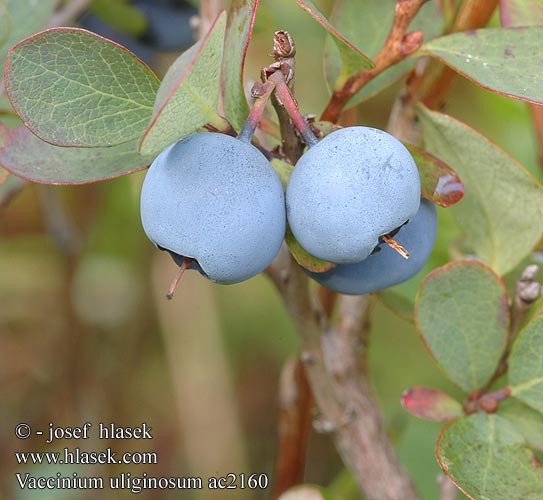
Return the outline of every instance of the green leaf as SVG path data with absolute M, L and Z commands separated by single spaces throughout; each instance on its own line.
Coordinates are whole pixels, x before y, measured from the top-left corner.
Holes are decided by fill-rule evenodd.
M 6 90 L 15 110 L 29 128 L 40 138 L 52 144 L 63 146 L 100 147 L 116 145 L 139 138 L 143 135 L 152 113 L 152 105 L 159 83 L 155 75 L 135 56 L 120 45 L 87 31 L 74 28 L 57 28 L 42 32 L 23 41 L 10 50 L 6 64 Z
M 371 57 L 375 57 L 383 46 L 393 22 L 396 0 L 337 0 L 330 20 L 340 33 Z M 417 62 L 413 59 L 407 59 L 393 66 L 372 80 L 348 102 L 347 107 L 351 107 L 360 103 L 376 94 L 396 81 L 412 69 Z M 440 34 L 443 22 L 437 8 L 433 2 L 427 2 L 421 9 L 411 25 L 410 30 L 424 32 L 426 41 Z M 325 75 L 330 90 L 340 87 L 342 83 L 340 77 L 342 66 L 340 54 L 335 43 L 328 36 L 325 44 L 324 65 Z
M 513 345 L 509 361 L 509 379 L 513 396 L 535 409 L 543 414 L 543 314 L 530 322 L 520 333 Z
M 69 148 L 54 146 L 39 139 L 25 127 L 20 127 L 9 132 L 0 151 L 0 165 L 18 177 L 35 182 L 49 184 L 81 184 L 115 177 L 131 173 L 147 166 L 152 162 L 153 157 L 144 157 L 137 153 L 137 140 L 111 147 L 101 148 Z
M 496 93 L 543 105 L 543 71 L 543 52 L 540 47 L 543 36 L 543 26 L 521 28 L 503 28 L 474 30 L 441 37 L 423 45 L 419 51 L 419 55 L 430 55 L 437 58 L 478 85 Z
M 500 0 L 500 17 L 501 25 L 505 27 L 513 27 L 543 25 L 543 0 Z
M 391 288 L 379 291 L 376 296 L 383 304 L 386 307 L 403 319 L 412 323 L 414 323 L 414 302 L 404 295 Z
M 447 207 L 451 206 L 459 202 L 464 197 L 464 187 L 461 181 L 455 172 L 446 164 L 438 158 L 424 150 L 415 146 L 404 144 L 411 154 L 417 165 L 421 182 L 421 195 L 433 203 L 440 206 Z
M 491 269 L 476 261 L 456 261 L 437 269 L 427 276 L 419 289 L 415 306 L 415 317 L 418 330 L 424 343 L 436 361 L 449 377 L 454 382 L 466 392 L 471 392 L 480 388 L 488 381 L 495 371 L 505 347 L 508 333 L 509 319 L 508 298 L 504 283 Z
M 89 11 L 98 17 L 107 24 L 120 32 L 134 36 L 139 36 L 144 34 L 147 28 L 147 20 L 144 13 L 136 7 L 127 3 L 127 0 L 93 0 L 90 7 Z
M 169 69 L 158 91 L 155 102 L 152 120 L 146 131 L 140 146 L 142 154 L 158 153 L 174 142 L 193 133 L 208 123 L 214 124 L 221 128 L 223 124 L 217 113 L 220 88 L 220 70 L 223 52 L 226 23 L 226 14 L 223 10 L 206 36 L 181 55 Z
M 274 169 L 280 179 L 284 189 L 286 189 L 290 176 L 294 168 L 292 165 L 279 159 L 275 158 L 270 161 L 270 162 Z
M 290 252 L 297 263 L 304 268 L 312 272 L 325 272 L 335 267 L 336 264 L 322 260 L 308 253 L 298 242 L 295 238 L 291 230 L 287 225 L 285 240 Z
M 512 423 L 516 430 L 523 435 L 530 447 L 543 451 L 543 415 L 511 397 L 510 399 L 500 403 L 499 411 L 499 415 L 503 417 L 511 423 Z
M 526 447 L 523 436 L 506 420 L 497 415 L 490 415 L 479 413 L 453 422 L 445 426 L 438 439 L 436 453 L 439 464 L 447 476 L 470 498 L 478 500 L 511 500 L 515 499 L 532 500 L 541 500 L 543 496 L 543 469 L 531 451 Z
M 462 202 L 451 208 L 478 257 L 502 275 L 510 271 L 528 255 L 543 235 L 543 189 L 537 180 L 519 164 L 486 138 L 464 124 L 449 116 L 420 107 L 419 112 L 426 149 L 452 167 L 458 173 L 464 185 L 465 193 Z
M 221 90 L 223 98 L 224 109 L 226 117 L 236 130 L 240 131 L 249 113 L 249 108 L 245 95 L 243 81 L 243 72 L 248 46 L 252 33 L 257 11 L 259 0 L 233 0 L 229 11 L 224 44 L 224 52 L 221 71 Z
M 359 48 L 346 38 L 331 25 L 317 7 L 311 0 L 295 0 L 298 4 L 325 28 L 332 37 L 337 46 L 342 64 L 340 75 L 338 75 L 338 80 L 345 81 L 346 79 L 360 71 L 374 68 L 375 64 L 371 59 L 358 49 Z
M 54 10 L 57 0 L 2 0 L 8 15 L 3 19 L 7 20 L 9 15 L 9 25 L 10 29 L 9 34 L 0 46 L 0 62 L 3 62 L 10 48 L 28 36 L 33 34 L 38 31 L 44 26 Z
M 464 412 L 460 403 L 448 395 L 438 390 L 432 388 L 418 387 L 414 387 L 402 393 L 401 402 L 405 410 L 417 417 L 425 420 L 436 421 L 448 421 L 463 416 Z

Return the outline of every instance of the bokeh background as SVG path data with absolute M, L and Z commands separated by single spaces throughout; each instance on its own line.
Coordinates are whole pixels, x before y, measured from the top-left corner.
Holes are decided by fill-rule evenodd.
M 144 172 L 87 186 L 59 187 L 27 185 L 14 197 L 2 191 L 0 215 L 0 499 L 48 498 L 55 499 L 132 498 L 128 491 L 60 491 L 31 493 L 18 489 L 14 472 L 53 476 L 57 469 L 45 465 L 17 467 L 14 451 L 50 451 L 68 446 L 100 450 L 110 445 L 115 451 L 155 451 L 160 463 L 150 466 L 84 466 L 62 470 L 88 476 L 108 476 L 130 471 L 133 475 L 204 477 L 229 473 L 266 473 L 272 482 L 275 457 L 278 380 L 285 360 L 298 354 L 298 338 L 280 298 L 265 275 L 235 286 L 212 285 L 195 273 L 186 273 L 173 301 L 166 301 L 165 294 L 177 268 L 167 255 L 158 251 L 145 237 L 139 219 L 139 194 Z M 434 386 L 458 395 L 427 355 L 413 325 L 379 302 L 375 308 L 370 345 L 371 378 L 389 426 L 390 436 L 424 499 L 437 499 L 436 477 L 439 471 L 433 452 L 439 425 L 420 421 L 404 412 L 399 404 L 401 392 L 412 385 Z M 291 0 L 262 0 L 246 65 L 246 81 L 257 80 L 260 68 L 268 64 L 274 30 L 289 30 L 297 45 L 296 93 L 303 113 L 320 114 L 329 96 L 321 69 L 325 31 Z M 464 80 L 456 82 L 445 110 L 481 131 L 542 179 L 528 105 L 486 92 Z M 139 2 L 143 19 L 118 24 L 104 1 L 94 1 L 91 14 L 78 23 L 117 38 L 139 53 L 161 77 L 193 35 L 188 19 L 195 12 L 179 1 L 176 40 L 158 40 L 171 29 L 171 14 L 149 28 L 148 11 L 165 2 Z M 144 422 L 152 427 L 153 441 L 89 442 L 64 441 L 48 446 L 36 438 L 18 441 L 12 431 L 20 421 L 46 431 L 50 421 L 60 426 L 79 426 L 87 421 L 136 426 Z M 328 485 L 345 500 L 362 498 L 335 452 L 330 436 L 311 435 L 306 482 Z M 416 278 L 398 289 L 399 295 L 412 299 L 423 274 L 463 252 L 459 228 L 448 212 L 439 209 L 440 225 L 436 249 L 426 269 Z M 385 128 L 392 103 L 401 82 L 357 108 L 358 123 Z M 213 492 L 203 491 L 143 491 L 138 496 L 143 499 L 269 498 L 270 490 Z M 324 12 L 329 12 L 333 1 L 318 2 Z

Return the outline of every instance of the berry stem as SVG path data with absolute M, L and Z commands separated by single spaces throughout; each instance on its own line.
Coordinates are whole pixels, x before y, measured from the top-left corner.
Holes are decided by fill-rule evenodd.
M 168 300 L 172 299 L 176 289 L 183 275 L 186 270 L 192 259 L 188 258 L 184 258 L 183 262 L 170 286 L 169 290 L 166 296 Z
M 401 245 L 391 237 L 388 235 L 384 235 L 380 237 L 383 241 L 385 243 L 394 250 L 402 257 L 405 259 L 409 259 L 410 255 L 408 251 Z
M 268 81 L 274 82 L 276 94 L 291 118 L 293 123 L 308 147 L 312 147 L 318 143 L 318 139 L 312 131 L 309 125 L 300 113 L 297 103 L 286 83 L 282 71 L 276 71 L 269 77 Z
M 276 85 L 273 81 L 268 81 L 263 84 L 257 83 L 253 86 L 251 93 L 255 100 L 247 119 L 237 138 L 243 142 L 247 143 L 251 142 L 267 103 Z

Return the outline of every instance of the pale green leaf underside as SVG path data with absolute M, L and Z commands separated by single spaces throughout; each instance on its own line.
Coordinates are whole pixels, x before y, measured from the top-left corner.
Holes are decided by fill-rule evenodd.
M 541 47 L 543 36 L 543 26 L 534 27 L 485 29 L 463 32 L 441 37 L 423 45 L 419 53 L 422 55 L 427 54 L 436 57 L 482 87 L 497 93 L 536 103 L 543 104 L 543 51 Z
M 473 261 L 458 261 L 437 269 L 428 276 L 419 289 L 416 306 L 416 322 L 423 340 L 435 359 L 452 381 L 468 393 L 481 388 L 493 374 L 504 351 L 508 328 L 508 317 L 507 296 L 503 283 L 488 267 Z
M 14 174 L 25 179 L 35 182 L 49 184 L 81 184 L 120 176 L 148 166 L 154 158 L 140 156 L 137 151 L 137 140 L 111 147 L 101 148 L 70 148 L 54 146 L 39 139 L 23 126 L 8 133 L 0 152 L 0 164 Z
M 393 20 L 396 0 L 337 0 L 331 17 L 331 21 L 340 33 L 371 57 L 375 57 L 386 41 Z M 415 66 L 416 60 L 408 59 L 393 66 L 372 80 L 348 102 L 347 107 L 354 106 L 376 94 L 397 80 Z M 426 41 L 441 33 L 441 18 L 433 2 L 427 2 L 421 9 L 412 24 L 410 30 L 419 30 L 424 32 Z M 328 35 L 325 46 L 324 67 L 327 83 L 330 90 L 334 89 L 342 68 L 341 58 L 336 44 L 332 40 Z
M 478 500 L 511 500 L 515 499 L 532 500 L 541 500 L 543 496 L 543 469 L 525 443 L 523 436 L 506 420 L 497 415 L 479 413 L 458 420 L 445 427 L 438 440 L 436 452 L 441 467 L 448 476 L 471 498 Z
M 51 15 L 58 0 L 2 0 L 9 19 L 9 32 L 0 48 L 0 63 L 3 63 L 8 51 L 11 47 L 25 38 L 39 31 L 45 24 Z M 3 22 L 8 21 L 5 18 Z M 0 12 L 5 13 L 2 9 Z
M 141 137 L 146 128 L 152 113 L 153 102 L 159 83 L 155 75 L 138 59 L 126 49 L 92 33 L 83 30 L 63 28 L 43 32 L 22 42 L 9 54 L 6 79 L 8 94 L 15 109 L 29 128 L 42 139 L 53 144 L 65 146 L 99 147 L 120 144 Z
M 160 87 L 155 101 L 153 117 L 141 143 L 140 149 L 143 154 L 158 153 L 174 142 L 193 133 L 208 123 L 216 123 L 220 119 L 217 113 L 220 88 L 220 73 L 226 24 L 226 13 L 222 12 L 207 36 L 198 42 L 179 57 L 169 69 Z
M 298 4 L 323 26 L 332 37 L 337 46 L 341 62 L 341 77 L 343 80 L 363 70 L 372 69 L 376 64 L 350 40 L 347 39 L 342 32 L 340 32 L 328 22 L 326 18 L 313 2 L 312 0 L 296 0 Z
M 446 115 L 420 107 L 419 112 L 426 149 L 452 167 L 462 180 L 465 190 L 464 199 L 451 209 L 478 257 L 493 268 L 498 274 L 502 275 L 514 269 L 532 250 L 543 235 L 543 190 L 540 184 L 519 164 L 486 138 L 464 124 Z
M 509 361 L 509 379 L 513 395 L 525 403 L 543 414 L 543 316 L 539 316 L 533 320 L 523 329 L 514 343 Z
M 516 430 L 523 435 L 530 447 L 543 451 L 543 415 L 524 404 L 514 398 L 508 400 L 500 403 L 499 411 L 499 415 L 503 417 L 513 424 Z
M 259 0 L 234 0 L 229 12 L 224 45 L 224 54 L 221 71 L 221 89 L 223 96 L 225 115 L 236 131 L 240 131 L 249 113 L 249 108 L 245 95 L 243 83 L 243 70 L 247 48 L 250 38 Z

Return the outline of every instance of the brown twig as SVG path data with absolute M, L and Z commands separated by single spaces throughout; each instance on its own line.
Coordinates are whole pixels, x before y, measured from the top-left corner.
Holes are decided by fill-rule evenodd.
M 534 124 L 538 146 L 539 154 L 539 163 L 543 174 L 543 105 L 531 104 L 530 107 L 532 115 L 532 119 Z
M 289 114 L 275 94 L 272 98 L 272 104 L 278 116 L 284 154 L 291 162 L 294 165 L 303 153 L 304 146 L 290 118 Z M 296 48 L 293 40 L 286 31 L 277 31 L 274 36 L 273 55 L 275 62 L 267 68 L 274 69 L 288 68 L 290 73 L 287 83 L 289 90 L 294 91 L 295 73 L 295 62 Z
M 79 18 L 88 8 L 93 0 L 72 0 L 52 15 L 47 24 L 47 28 L 59 27 L 69 25 Z
M 277 498 L 288 489 L 303 482 L 308 444 L 311 426 L 313 399 L 302 362 L 299 360 L 289 359 L 283 368 L 279 390 L 278 446 L 278 450 L 276 466 L 276 479 L 272 497 L 273 499 Z
M 335 90 L 321 117 L 322 120 L 337 122 L 344 107 L 350 99 L 370 81 L 385 70 L 407 57 L 419 48 L 423 40 L 423 33 L 418 31 L 407 33 L 410 24 L 422 6 L 428 0 L 398 0 L 396 5 L 393 23 L 385 44 L 374 59 L 375 67 L 370 70 L 361 71 L 347 80 L 341 89 Z

